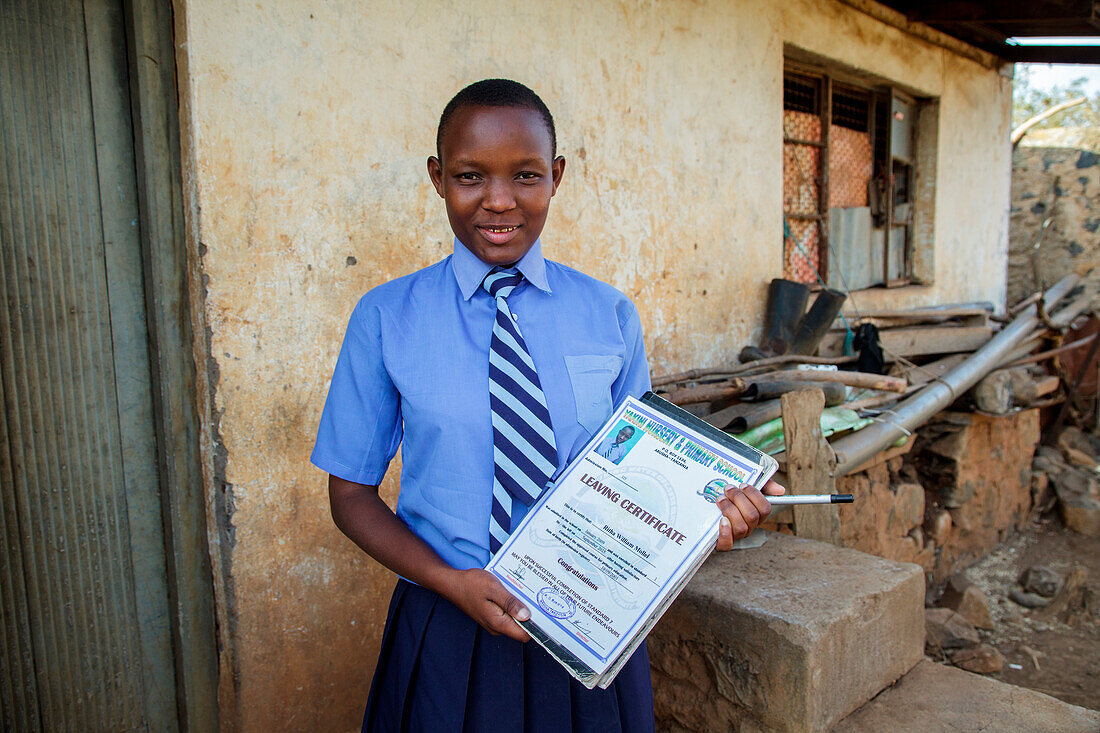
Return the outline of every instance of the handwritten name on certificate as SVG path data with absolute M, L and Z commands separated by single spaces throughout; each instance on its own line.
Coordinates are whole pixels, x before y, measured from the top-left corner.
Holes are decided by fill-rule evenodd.
M 709 552 L 716 540 L 720 515 L 714 503 L 729 483 L 752 482 L 763 468 L 712 442 L 647 405 L 632 399 L 623 404 L 514 532 L 487 567 L 532 611 L 532 623 L 597 675 L 609 668 L 699 554 Z

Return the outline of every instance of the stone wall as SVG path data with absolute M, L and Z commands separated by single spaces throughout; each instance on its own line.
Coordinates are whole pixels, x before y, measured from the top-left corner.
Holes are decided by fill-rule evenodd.
M 941 413 L 920 429 L 910 453 L 838 481 L 838 492 L 856 494 L 857 503 L 839 506 L 844 545 L 890 559 L 921 564 L 930 575 L 933 584 L 942 582 L 953 572 L 976 562 L 1014 529 L 1026 522 L 1031 504 L 1031 462 L 1040 438 L 1038 410 L 1024 410 L 1002 418 L 969 413 Z
M 1034 131 L 1026 135 L 1013 155 L 1012 196 L 1008 274 L 1008 303 L 1015 303 L 1072 271 L 1083 275 L 1100 261 L 1100 128 L 1054 128 Z M 1050 223 L 1042 235 L 1043 224 L 1049 219 Z M 1035 247 L 1041 235 L 1041 244 L 1036 254 Z

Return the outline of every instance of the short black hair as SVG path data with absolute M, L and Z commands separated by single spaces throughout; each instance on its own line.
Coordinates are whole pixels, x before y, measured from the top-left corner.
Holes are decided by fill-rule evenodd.
M 441 143 L 446 130 L 455 113 L 461 108 L 478 106 L 487 107 L 510 107 L 530 109 L 539 113 L 543 120 L 550 135 L 552 152 L 552 156 L 556 156 L 556 132 L 553 117 L 544 102 L 533 90 L 518 82 L 507 79 L 486 79 L 471 84 L 460 91 L 448 102 L 441 115 L 436 135 L 437 156 L 441 158 Z

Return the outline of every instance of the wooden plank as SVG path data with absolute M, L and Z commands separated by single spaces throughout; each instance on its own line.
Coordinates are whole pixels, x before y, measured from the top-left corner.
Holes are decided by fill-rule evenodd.
M 1036 381 L 1036 392 L 1037 396 L 1043 396 L 1055 392 L 1058 388 L 1061 382 L 1060 378 L 1055 375 L 1051 375 Z
M 804 494 L 835 493 L 835 471 L 837 460 L 832 449 L 822 436 L 820 422 L 825 400 L 822 390 L 815 389 L 788 393 L 782 396 L 781 401 L 787 459 L 787 488 L 790 493 L 798 495 Z M 794 505 L 793 512 L 795 533 L 800 536 L 842 546 L 838 511 L 836 505 Z
M 975 351 L 989 341 L 993 333 L 992 327 L 953 326 L 924 327 L 892 329 L 880 331 L 879 337 L 888 361 L 898 356 L 908 357 L 925 355 Z M 828 333 L 819 345 L 818 354 L 822 356 L 838 356 L 843 354 L 844 333 Z
M 988 308 L 980 305 L 959 305 L 961 306 L 938 307 L 934 306 L 891 310 L 866 310 L 858 313 L 848 312 L 843 315 L 851 320 L 862 318 L 880 318 L 887 319 L 894 318 L 935 317 L 988 316 L 990 312 Z
M 792 370 L 783 370 L 755 376 L 751 378 L 753 383 L 785 381 L 827 382 L 844 384 L 855 388 L 866 389 L 872 389 L 902 393 L 908 386 L 906 382 L 900 378 L 863 372 L 850 371 Z
M 818 245 L 818 262 L 815 270 L 821 276 L 827 277 L 830 268 L 829 253 L 830 234 L 828 225 L 830 204 L 829 202 L 831 157 L 830 140 L 830 130 L 832 123 L 832 79 L 826 76 L 822 81 L 823 96 L 821 113 L 822 135 L 822 146 L 820 160 L 821 183 L 819 189 L 818 212 L 820 217 L 818 221 L 819 240 Z
M 143 254 L 145 260 L 149 335 L 152 347 L 160 487 L 164 508 L 173 622 L 173 649 L 177 663 L 177 702 L 183 730 L 210 731 L 219 729 L 219 703 L 230 713 L 225 720 L 234 721 L 238 667 L 233 637 L 232 588 L 226 588 L 228 561 L 219 554 L 227 549 L 208 542 L 206 482 L 199 448 L 201 431 L 199 405 L 209 405 L 209 388 L 196 370 L 195 346 L 202 333 L 202 322 L 195 320 L 199 336 L 192 330 L 193 301 L 201 301 L 201 293 L 188 262 L 188 248 L 198 251 L 199 243 L 186 239 L 179 111 L 188 109 L 189 90 L 177 89 L 176 48 L 173 32 L 173 4 L 156 0 L 129 0 L 125 3 L 127 43 Z M 228 500 L 220 490 L 212 492 L 210 536 L 228 532 L 229 515 L 217 502 Z M 227 622 L 216 623 L 215 603 L 221 604 L 217 616 Z M 220 572 L 213 573 L 212 558 Z
M 987 326 L 989 321 L 989 314 L 983 311 L 974 313 L 962 313 L 947 315 L 936 313 L 881 316 L 863 314 L 862 318 L 845 315 L 844 319 L 837 318 L 830 326 L 830 331 L 842 331 L 849 327 L 853 328 L 862 323 L 871 323 L 881 330 L 928 325 L 950 324 L 965 326 Z

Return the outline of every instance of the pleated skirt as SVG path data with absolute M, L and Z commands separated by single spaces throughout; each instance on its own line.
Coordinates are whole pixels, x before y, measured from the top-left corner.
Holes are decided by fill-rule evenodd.
M 649 733 L 654 731 L 653 697 L 646 646 L 643 642 L 607 690 L 589 690 L 574 679 L 534 641 L 523 643 L 488 633 L 446 599 L 422 587 L 400 579 L 391 600 L 378 663 L 370 691 L 362 730 L 366 733 L 391 733 L 404 731 L 569 733 L 601 732 Z

